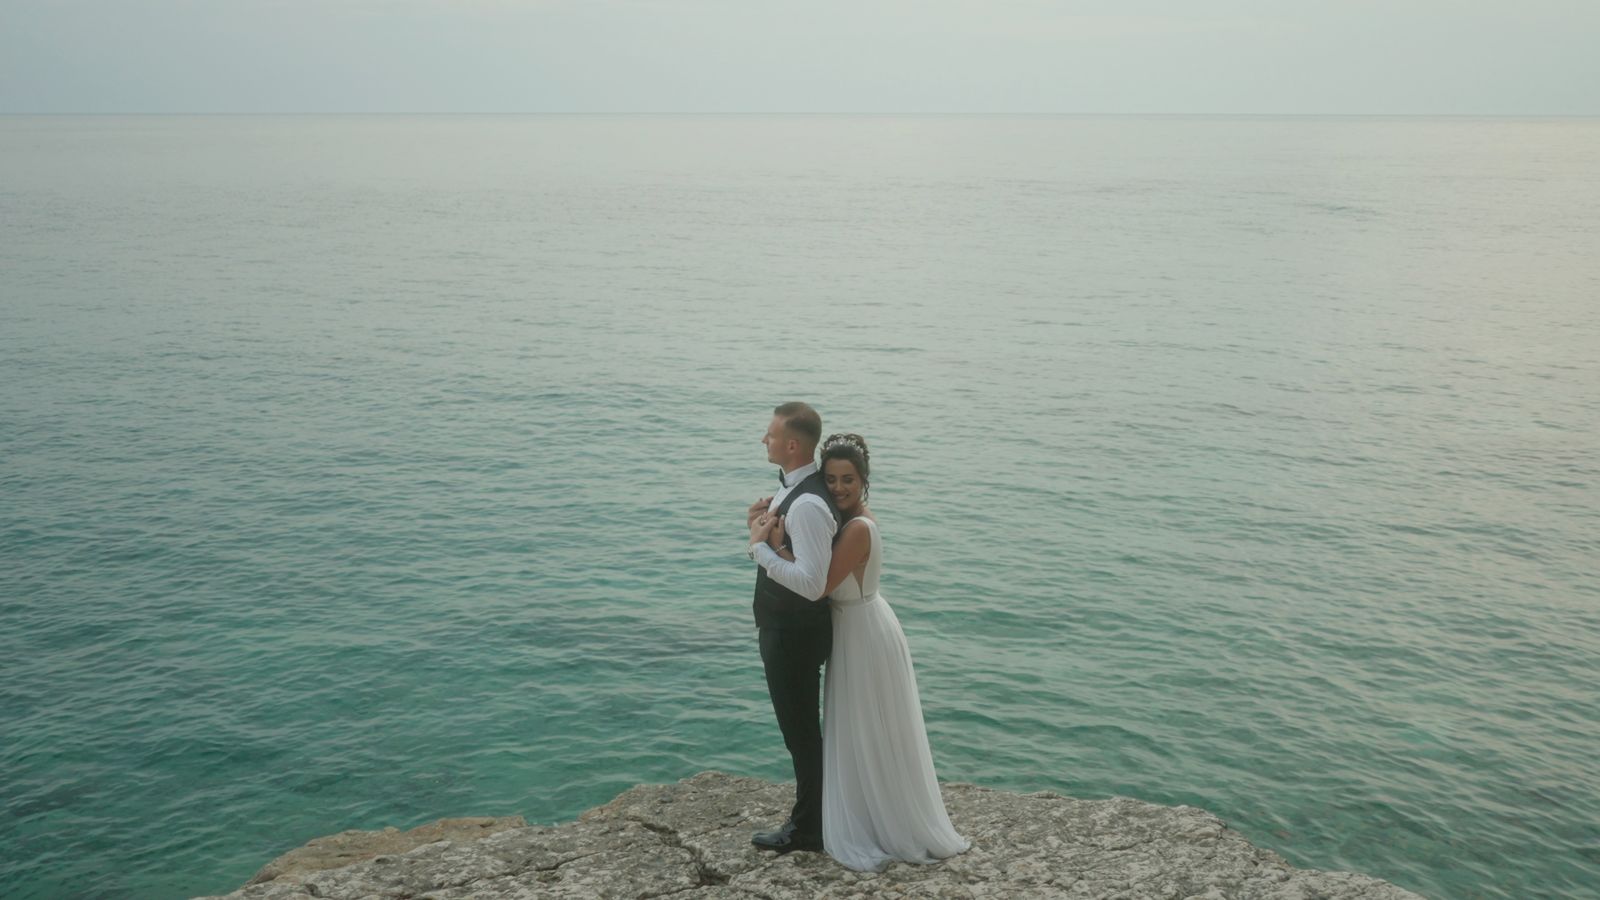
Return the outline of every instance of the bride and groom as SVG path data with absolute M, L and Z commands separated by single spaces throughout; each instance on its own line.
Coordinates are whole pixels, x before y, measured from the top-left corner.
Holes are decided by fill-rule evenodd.
M 822 850 L 852 869 L 876 872 L 893 860 L 927 863 L 966 851 L 971 845 L 951 826 L 936 779 L 909 651 L 898 620 L 878 590 L 882 544 L 875 519 L 866 504 L 870 471 L 867 444 L 858 434 L 836 434 L 823 441 L 820 415 L 806 403 L 790 402 L 777 407 L 763 439 L 769 461 L 781 467 L 781 489 L 748 508 L 749 556 L 758 564 L 754 608 L 765 675 L 778 723 L 795 768 L 796 800 L 789 820 L 776 831 L 756 834 L 751 842 L 770 851 Z M 818 723 L 818 681 L 822 681 L 824 720 Z M 821 442 L 821 463 L 813 460 Z

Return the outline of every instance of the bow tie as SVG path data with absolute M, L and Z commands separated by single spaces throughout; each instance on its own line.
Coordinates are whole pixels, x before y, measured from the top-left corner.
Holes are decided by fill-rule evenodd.
M 780 486 L 787 487 L 787 484 L 785 480 L 785 475 L 784 471 L 780 468 L 778 475 Z

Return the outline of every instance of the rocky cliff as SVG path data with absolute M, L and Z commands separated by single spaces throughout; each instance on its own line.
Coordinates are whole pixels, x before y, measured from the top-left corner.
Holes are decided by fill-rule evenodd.
M 1043 793 L 1021 795 L 962 784 L 943 785 L 952 822 L 975 845 L 968 853 L 931 865 L 894 864 L 879 874 L 850 872 L 823 854 L 800 852 L 778 857 L 750 846 L 749 834 L 780 822 L 792 800 L 792 786 L 707 771 L 673 785 L 639 785 L 566 825 L 529 826 L 521 819 L 448 819 L 407 831 L 348 832 L 315 840 L 273 861 L 228 900 L 308 897 L 371 900 L 493 898 L 647 898 L 674 895 L 715 900 L 872 897 L 887 898 L 1161 898 L 1165 900 L 1417 900 L 1417 895 L 1367 875 L 1295 869 L 1273 852 L 1256 848 L 1210 813 L 1191 807 L 1163 807 L 1124 798 L 1090 801 Z

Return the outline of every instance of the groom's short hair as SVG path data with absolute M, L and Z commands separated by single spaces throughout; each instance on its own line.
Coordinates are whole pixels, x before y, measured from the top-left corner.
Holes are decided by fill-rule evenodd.
M 774 415 L 782 418 L 785 428 L 795 437 L 799 439 L 813 451 L 822 436 L 822 425 L 820 415 L 809 405 L 803 402 L 792 401 L 778 405 L 774 410 Z

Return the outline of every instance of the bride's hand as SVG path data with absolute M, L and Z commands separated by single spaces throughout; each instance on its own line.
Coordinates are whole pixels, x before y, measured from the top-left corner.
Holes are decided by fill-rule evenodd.
M 769 495 L 754 502 L 747 510 L 747 525 L 753 524 L 756 518 L 767 511 L 772 499 L 772 495 Z
M 784 543 L 785 532 L 784 523 L 784 517 L 780 515 L 775 517 L 773 526 L 767 537 L 768 543 L 776 550 L 782 550 Z
M 752 518 L 750 522 L 750 543 L 767 540 L 778 518 L 763 512 Z

